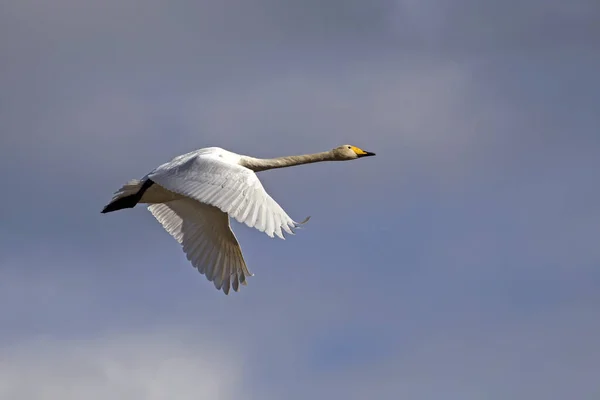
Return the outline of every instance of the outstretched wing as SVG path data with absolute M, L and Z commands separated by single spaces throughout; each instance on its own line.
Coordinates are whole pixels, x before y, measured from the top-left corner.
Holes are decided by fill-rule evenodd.
M 227 214 L 212 206 L 200 203 L 191 199 L 181 199 L 165 203 L 149 205 L 148 209 L 164 228 L 170 234 L 181 244 L 188 259 L 196 269 L 212 282 L 216 288 L 228 294 L 231 286 L 237 292 L 240 283 L 246 285 L 246 276 L 252 276 L 245 263 L 240 246 L 230 226 Z
M 171 191 L 198 201 L 202 203 L 214 206 L 238 221 L 265 233 L 271 237 L 277 236 L 284 239 L 283 231 L 293 235 L 293 229 L 300 225 L 290 218 L 277 202 L 269 196 L 255 173 L 249 169 L 237 164 L 227 162 L 215 155 L 196 154 L 190 153 L 184 157 L 180 157 L 159 167 L 148 175 L 155 183 Z

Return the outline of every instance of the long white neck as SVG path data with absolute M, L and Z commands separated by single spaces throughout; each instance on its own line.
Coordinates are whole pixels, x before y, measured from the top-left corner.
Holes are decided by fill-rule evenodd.
M 327 161 L 337 161 L 332 151 L 327 151 L 318 153 L 303 155 L 281 157 L 269 159 L 264 159 L 242 156 L 239 164 L 256 172 L 272 169 L 288 167 L 304 164 Z

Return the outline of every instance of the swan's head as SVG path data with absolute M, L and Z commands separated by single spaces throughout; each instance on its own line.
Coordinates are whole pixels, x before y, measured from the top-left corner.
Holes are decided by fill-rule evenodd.
M 337 160 L 351 160 L 364 157 L 370 156 L 374 156 L 377 154 L 363 150 L 355 146 L 347 144 L 348 145 L 343 145 L 336 148 L 332 150 L 332 152 Z

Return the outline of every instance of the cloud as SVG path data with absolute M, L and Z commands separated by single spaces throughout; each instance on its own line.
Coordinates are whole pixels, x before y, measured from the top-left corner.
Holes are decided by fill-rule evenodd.
M 598 33 L 598 26 L 595 22 L 600 14 L 600 7 L 594 1 L 582 0 L 572 3 L 556 3 L 550 4 L 542 0 L 511 1 L 499 2 L 464 0 L 457 1 L 452 4 L 437 0 L 418 1 L 408 0 L 401 0 L 390 3 L 394 6 L 388 14 L 388 22 L 397 39 L 409 48 L 434 53 L 442 57 L 463 58 L 487 56 L 504 56 L 528 53 L 540 53 L 573 47 L 589 49 Z
M 325 374 L 313 384 L 320 389 L 311 394 L 322 396 L 338 396 L 350 399 L 361 399 L 373 396 L 382 399 L 395 399 L 399 396 L 415 399 L 437 399 L 440 393 L 451 399 L 522 399 L 535 398 L 560 399 L 571 396 L 583 399 L 594 399 L 600 389 L 600 385 L 593 378 L 598 372 L 598 355 L 592 352 L 600 327 L 593 316 L 596 311 L 575 305 L 559 308 L 532 317 L 508 319 L 492 314 L 465 317 L 459 314 L 449 315 L 446 324 L 432 327 L 420 337 L 406 341 L 400 340 L 388 350 L 389 354 L 385 362 L 377 360 L 370 365 L 351 366 L 331 374 Z M 407 330 L 412 330 L 411 321 L 404 321 Z
M 502 115 L 502 108 L 478 94 L 469 75 L 469 67 L 450 64 L 405 66 L 399 59 L 382 63 L 357 63 L 334 75 L 325 68 L 311 66 L 309 73 L 297 71 L 276 74 L 250 82 L 223 85 L 219 91 L 206 93 L 187 93 L 171 102 L 140 95 L 130 88 L 91 90 L 85 100 L 76 98 L 58 102 L 38 116 L 25 133 L 8 137 L 6 148 L 13 148 L 13 154 L 34 150 L 38 153 L 29 161 L 34 165 L 82 180 L 129 175 L 141 176 L 153 167 L 175 155 L 197 147 L 220 146 L 242 153 L 264 157 L 320 151 L 346 143 L 369 147 L 380 154 L 381 162 L 390 167 L 399 162 L 410 162 L 416 154 L 422 162 L 413 166 L 432 174 L 460 174 L 470 166 L 468 155 L 485 146 L 496 132 L 489 131 L 483 136 L 478 132 L 481 127 L 492 123 Z M 270 145 L 267 152 L 263 144 L 266 140 Z
M 11 347 L 3 346 L 0 364 L 0 397 L 18 400 L 68 399 L 142 399 L 146 400 L 172 398 L 183 399 L 209 398 L 214 399 L 237 399 L 242 389 L 242 361 L 231 346 L 197 333 L 168 331 L 103 334 L 83 339 L 63 339 L 48 337 L 31 337 Z
M 0 396 L 17 399 L 76 398 L 164 398 L 171 395 L 184 399 L 198 396 L 222 399 L 244 396 L 249 399 L 270 399 L 339 396 L 359 400 L 369 395 L 391 400 L 402 394 L 416 399 L 435 399 L 442 390 L 451 398 L 493 399 L 542 397 L 557 400 L 569 394 L 590 400 L 600 388 L 596 382 L 598 357 L 593 351 L 600 329 L 595 317 L 593 285 L 586 292 L 591 297 L 569 295 L 558 302 L 552 292 L 538 292 L 534 280 L 520 290 L 517 284 L 506 285 L 496 300 L 455 282 L 450 291 L 415 294 L 398 282 L 398 292 L 387 302 L 375 300 L 378 287 L 353 286 L 332 291 L 309 289 L 308 277 L 300 272 L 295 282 L 301 290 L 280 286 L 267 296 L 264 288 L 276 280 L 265 273 L 252 287 L 256 290 L 214 302 L 212 292 L 199 290 L 194 298 L 178 295 L 173 288 L 185 293 L 197 281 L 166 278 L 160 286 L 167 295 L 148 303 L 142 287 L 151 281 L 140 281 L 126 285 L 138 297 L 127 301 L 119 289 L 103 296 L 121 299 L 111 307 L 112 318 L 97 312 L 105 307 L 90 299 L 108 288 L 99 278 L 71 279 L 55 286 L 56 292 L 72 296 L 74 287 L 81 292 L 90 291 L 87 302 L 82 293 L 71 298 L 70 302 L 83 302 L 83 308 L 42 307 L 49 318 L 71 330 L 3 337 L 0 367 Z M 129 308 L 130 319 L 115 324 L 114 314 L 121 312 L 120 308 Z M 47 287 L 67 278 L 66 274 L 54 277 L 50 274 L 42 279 Z M 153 323 L 140 323 L 139 311 L 159 316 Z M 451 291 L 467 291 L 460 303 Z M 429 286 L 444 290 L 443 282 L 431 282 Z M 131 304 L 137 301 L 141 307 L 134 313 Z M 98 320 L 90 325 L 84 313 Z M 20 308 L 21 312 L 35 315 L 33 310 Z M 166 276 L 179 275 L 176 267 Z M 81 324 L 89 324 L 86 332 L 81 331 Z M 165 318 L 165 313 L 175 314 L 175 318 Z M 14 297 L 2 300 L 15 304 Z M 516 313 L 509 304 L 520 306 Z

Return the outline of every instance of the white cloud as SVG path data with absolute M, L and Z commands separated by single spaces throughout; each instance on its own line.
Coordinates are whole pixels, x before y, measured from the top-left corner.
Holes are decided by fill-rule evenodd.
M 237 398 L 242 385 L 242 361 L 232 346 L 194 332 L 181 333 L 173 332 L 143 332 L 126 334 L 121 333 L 101 335 L 96 337 L 81 339 L 30 338 L 11 347 L 3 347 L 0 363 L 0 398 L 15 400 L 78 400 L 82 399 L 99 400 L 111 399 L 120 400 L 207 399 L 224 400 Z

